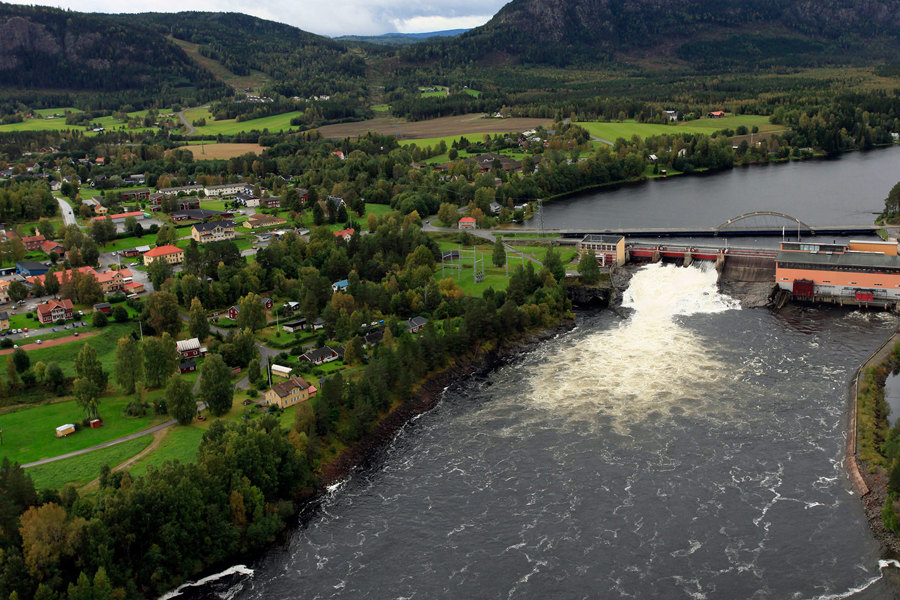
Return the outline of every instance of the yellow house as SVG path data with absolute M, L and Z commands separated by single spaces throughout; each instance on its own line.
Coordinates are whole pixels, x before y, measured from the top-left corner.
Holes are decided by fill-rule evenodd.
M 228 220 L 208 222 L 194 224 L 191 231 L 193 240 L 202 243 L 217 241 L 230 240 L 235 238 L 235 222 Z
M 625 239 L 623 236 L 607 235 L 598 235 L 592 234 L 587 236 L 577 243 L 577 248 L 580 254 L 589 251 L 593 252 L 602 266 L 621 266 L 625 264 Z
M 286 381 L 276 384 L 266 392 L 265 398 L 268 405 L 275 405 L 283 409 L 308 399 L 314 390 L 309 384 L 299 377 L 291 377 Z
M 143 255 L 143 261 L 145 266 L 149 266 L 154 260 L 159 259 L 164 260 L 171 264 L 180 264 L 184 258 L 184 251 L 176 246 L 170 245 L 164 245 L 152 249 Z
M 8 313 L 4 311 L 0 311 L 0 331 L 7 331 L 10 327 L 10 322 L 9 318 Z

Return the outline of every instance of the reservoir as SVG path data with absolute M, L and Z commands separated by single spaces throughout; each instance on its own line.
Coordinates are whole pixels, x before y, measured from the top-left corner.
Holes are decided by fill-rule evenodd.
M 601 229 L 678 227 L 714 227 L 736 216 L 755 211 L 775 211 L 791 215 L 812 226 L 871 224 L 883 208 L 883 201 L 900 177 L 900 147 L 896 147 L 867 152 L 853 152 L 833 159 L 744 167 L 707 175 L 694 175 L 652 180 L 644 183 L 586 193 L 546 203 L 544 210 L 544 227 L 549 230 L 571 228 L 583 229 L 595 227 Z
M 859 500 L 852 492 L 842 466 L 847 422 L 847 385 L 856 368 L 895 331 L 895 317 L 882 313 L 789 306 L 780 312 L 746 309 L 716 291 L 716 271 L 656 264 L 637 270 L 625 295 L 623 315 L 607 311 L 580 316 L 576 328 L 522 354 L 483 377 L 461 381 L 446 390 L 438 407 L 409 423 L 372 466 L 337 485 L 305 515 L 287 542 L 221 577 L 166 597 L 248 600 L 351 598 L 499 598 L 874 599 L 898 597 L 886 578 L 880 547 L 869 532 Z

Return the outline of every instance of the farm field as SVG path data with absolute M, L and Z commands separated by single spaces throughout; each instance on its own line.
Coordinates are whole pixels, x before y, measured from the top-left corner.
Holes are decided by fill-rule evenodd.
M 193 144 L 184 146 L 177 148 L 180 150 L 190 150 L 196 160 L 209 159 L 227 159 L 244 155 L 248 153 L 260 154 L 266 149 L 258 144 L 248 143 L 206 143 L 201 145 Z
M 113 467 L 145 449 L 152 441 L 153 436 L 148 434 L 139 438 L 82 455 L 27 469 L 27 474 L 33 479 L 36 489 L 60 489 L 67 483 L 85 484 L 99 477 L 101 467 L 105 464 Z
M 431 139 L 443 137 L 457 137 L 461 135 L 480 135 L 487 133 L 521 132 L 542 125 L 550 125 L 553 119 L 528 118 L 488 119 L 479 113 L 434 119 L 425 121 L 411 122 L 396 118 L 378 118 L 362 122 L 327 125 L 317 129 L 326 138 L 342 139 L 346 137 L 358 137 L 370 131 L 394 136 L 401 140 L 412 140 Z
M 702 133 L 709 134 L 724 129 L 735 129 L 742 125 L 749 129 L 755 126 L 759 127 L 760 132 L 765 133 L 782 130 L 783 126 L 771 124 L 767 116 L 753 115 L 743 115 L 718 119 L 700 119 L 693 121 L 679 122 L 668 125 L 645 123 L 638 123 L 634 121 L 610 122 L 576 122 L 587 130 L 594 136 L 613 143 L 618 138 L 630 139 L 634 135 L 645 137 L 656 135 L 682 133 Z

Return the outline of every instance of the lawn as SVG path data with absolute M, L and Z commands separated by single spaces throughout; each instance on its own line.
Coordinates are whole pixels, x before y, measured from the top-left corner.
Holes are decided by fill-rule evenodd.
M 768 116 L 752 115 L 743 115 L 718 119 L 700 119 L 692 121 L 679 122 L 668 125 L 645 123 L 638 123 L 632 120 L 617 122 L 576 122 L 581 126 L 588 130 L 591 135 L 612 142 L 619 138 L 630 139 L 634 134 L 644 138 L 656 135 L 684 133 L 702 133 L 709 134 L 724 129 L 735 129 L 743 124 L 748 130 L 755 126 L 759 127 L 760 132 L 770 132 L 785 129 L 781 126 L 770 124 Z
M 477 133 L 470 133 L 462 135 L 451 135 L 438 137 L 415 139 L 406 139 L 397 141 L 400 146 L 408 146 L 414 144 L 423 149 L 429 147 L 435 147 L 443 140 L 448 148 L 452 147 L 453 142 L 457 141 L 463 136 L 471 142 L 482 142 L 483 136 L 488 135 L 492 137 L 495 135 L 503 135 L 487 132 L 479 132 Z
M 101 252 L 106 252 L 119 251 L 132 248 L 139 246 L 154 246 L 156 242 L 156 238 L 155 234 L 146 233 L 145 235 L 139 238 L 134 236 L 113 240 L 105 244 L 100 248 Z
M 214 210 L 223 212 L 227 210 L 226 208 L 226 204 L 231 204 L 231 201 L 219 200 L 201 200 L 200 205 L 202 209 Z
M 81 349 L 85 342 L 96 350 L 103 367 L 109 373 L 113 372 L 115 361 L 115 350 L 119 338 L 126 336 L 139 327 L 136 323 L 110 323 L 107 327 L 103 328 L 100 333 L 84 341 L 76 340 L 70 343 L 28 351 L 32 364 L 40 360 L 46 364 L 50 362 L 57 362 L 67 376 L 74 376 L 74 357 Z
M 38 109 L 33 111 L 34 114 L 44 117 L 47 116 L 57 114 L 63 115 L 67 112 L 75 113 L 79 113 L 84 112 L 79 109 L 72 107 L 63 107 L 61 108 L 56 108 Z
M 476 98 L 479 98 L 482 93 L 483 92 L 476 90 L 467 88 L 463 91 L 467 94 Z
M 27 469 L 27 474 L 33 479 L 36 489 L 61 489 L 66 483 L 85 484 L 99 477 L 101 467 L 105 464 L 113 467 L 142 451 L 151 443 L 153 435 L 146 435 L 139 438 L 79 456 Z
M 375 112 L 386 112 L 390 111 L 390 105 L 386 104 L 382 104 L 378 105 L 374 105 L 370 108 Z
M 207 117 L 207 125 L 196 128 L 196 135 L 215 135 L 219 134 L 228 135 L 257 130 L 261 131 L 265 129 L 274 132 L 291 129 L 290 120 L 302 115 L 303 111 L 293 111 L 291 112 L 240 122 L 233 119 L 217 121 L 213 121 L 211 115 Z M 184 116 L 190 122 L 197 118 L 189 114 L 193 111 L 189 111 Z
M 494 267 L 492 261 L 492 246 L 483 240 L 475 237 L 476 248 L 479 259 L 484 258 L 484 268 L 485 280 L 475 283 L 473 272 L 473 259 L 470 246 L 463 248 L 462 268 L 459 274 L 445 266 L 443 273 L 439 263 L 436 268 L 435 279 L 439 281 L 443 278 L 449 277 L 455 280 L 458 286 L 465 291 L 467 295 L 481 296 L 488 287 L 492 287 L 496 291 L 505 290 L 508 285 L 508 278 L 504 267 Z M 461 246 L 444 236 L 436 236 L 438 240 L 438 246 L 442 252 L 458 251 Z M 510 272 L 524 262 L 519 258 L 510 258 Z
M 84 415 L 83 411 L 73 400 L 69 400 L 25 408 L 0 415 L 3 439 L 0 455 L 22 464 L 86 448 L 138 432 L 164 421 L 167 417 L 150 414 L 141 418 L 124 417 L 121 412 L 132 398 L 106 396 L 101 399 L 100 413 L 104 420 L 104 426 L 97 429 L 82 429 L 64 438 L 55 438 L 55 428 L 63 424 L 80 422 Z
M 99 117 L 91 121 L 91 127 L 80 125 L 68 125 L 64 117 L 52 119 L 42 118 L 46 115 L 63 114 L 67 110 L 71 112 L 83 112 L 70 108 L 42 109 L 34 112 L 39 116 L 33 119 L 27 119 L 20 123 L 0 125 L 0 133 L 8 132 L 29 131 L 75 130 L 89 132 L 95 123 L 108 130 L 125 128 L 125 122 L 115 120 L 112 116 Z M 141 127 L 129 130 L 134 132 L 151 131 L 155 128 L 145 128 Z M 127 114 L 131 116 L 144 116 L 147 111 L 138 111 Z
M 158 467 L 162 465 L 166 460 L 178 460 L 182 462 L 194 461 L 205 429 L 198 427 L 196 423 L 188 426 L 174 426 L 168 430 L 168 434 L 162 441 L 160 447 L 137 461 L 129 470 L 132 475 L 139 476 L 145 474 L 148 466 L 152 465 Z
M 395 210 L 389 206 L 391 205 L 369 203 L 365 204 L 366 215 L 373 214 L 379 217 L 390 214 Z

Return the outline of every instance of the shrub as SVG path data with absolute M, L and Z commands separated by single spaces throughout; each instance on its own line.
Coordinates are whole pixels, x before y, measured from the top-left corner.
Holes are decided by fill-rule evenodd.
M 2 339 L 4 340 L 0 340 L 0 348 L 9 349 L 7 348 L 12 348 L 14 344 L 13 344 L 12 340 L 11 340 L 7 338 Z
M 105 327 L 108 323 L 108 318 L 104 312 L 98 310 L 93 313 L 92 318 L 92 326 L 100 328 Z

